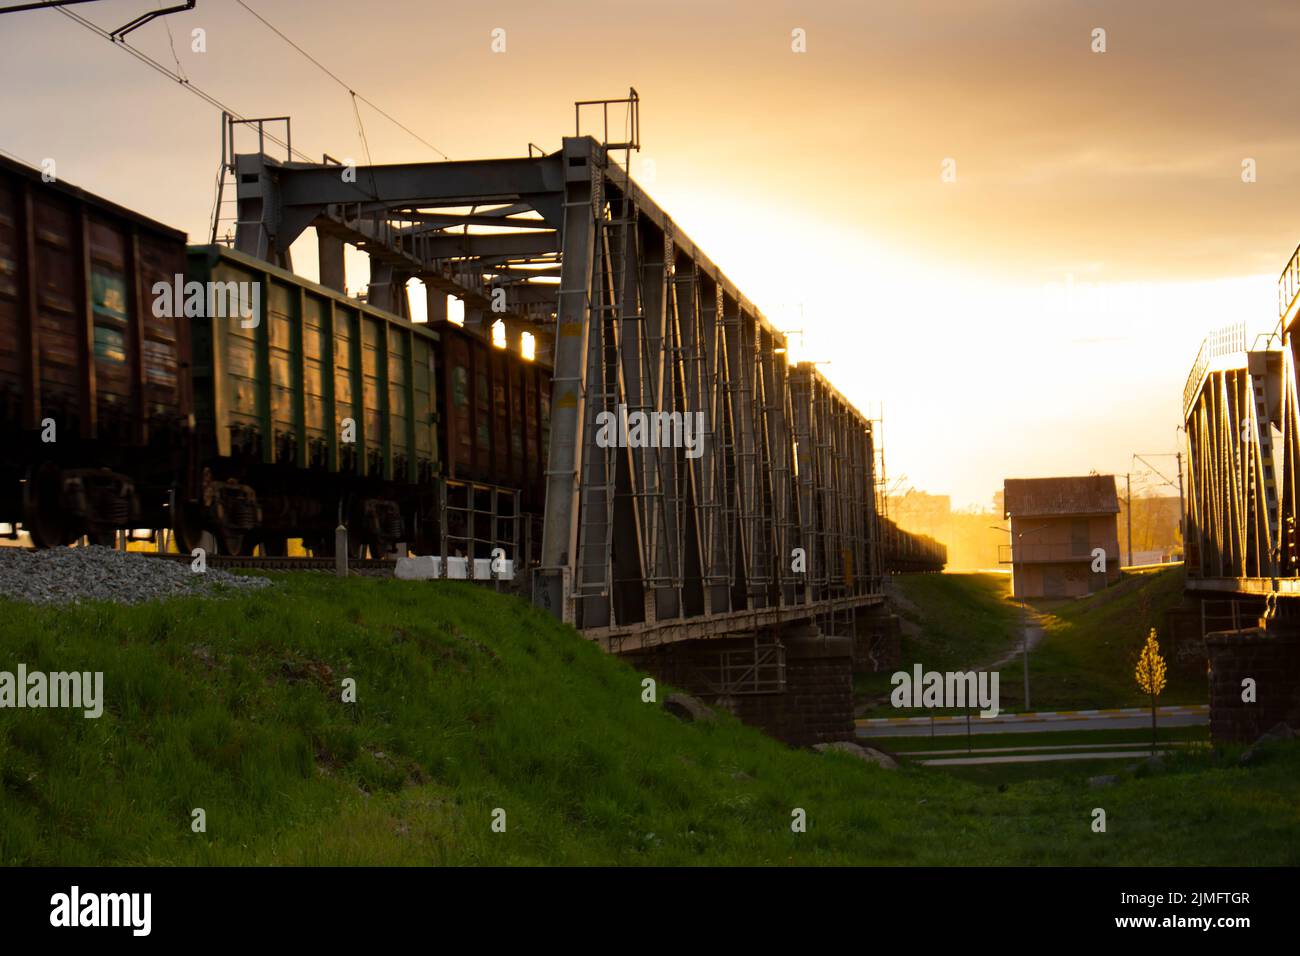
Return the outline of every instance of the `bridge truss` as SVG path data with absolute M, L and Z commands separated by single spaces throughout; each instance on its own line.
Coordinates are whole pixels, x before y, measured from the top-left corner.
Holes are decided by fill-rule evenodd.
M 1188 491 L 1186 541 L 1186 564 L 1189 590 L 1278 596 L 1300 596 L 1300 572 L 1296 528 L 1297 493 L 1300 489 L 1300 405 L 1298 401 L 1295 326 L 1297 311 L 1295 280 L 1300 262 L 1293 256 L 1279 283 L 1279 323 L 1273 334 L 1258 336 L 1248 348 L 1243 325 L 1223 329 L 1204 340 L 1184 392 L 1184 425 L 1188 446 Z
M 523 158 L 353 167 L 276 161 L 263 152 L 237 154 L 232 131 L 222 161 L 238 199 L 233 243 L 243 251 L 287 265 L 289 245 L 310 226 L 320 238 L 321 283 L 343 288 L 343 245 L 355 245 L 371 257 L 371 303 L 410 316 L 404 288 L 413 276 L 426 284 L 430 322 L 445 320 L 446 294 L 465 302 L 465 326 L 482 331 L 499 319 L 513 342 L 525 330 L 537 338 L 537 359 L 554 367 L 540 566 L 534 570 L 533 600 L 616 651 L 759 630 L 790 621 L 819 621 L 825 633 L 846 633 L 857 607 L 881 603 L 880 525 L 875 506 L 875 450 L 872 424 L 810 364 L 788 365 L 786 339 L 629 175 L 630 154 L 639 147 L 636 92 L 629 99 L 582 106 L 621 104 L 629 111 L 631 136 L 623 142 L 580 135 L 582 113 L 557 152 Z M 638 420 L 667 428 L 667 444 L 633 427 Z

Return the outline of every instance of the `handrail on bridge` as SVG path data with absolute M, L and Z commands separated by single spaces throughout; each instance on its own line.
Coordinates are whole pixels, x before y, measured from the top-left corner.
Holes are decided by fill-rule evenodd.
M 640 133 L 639 96 L 635 88 L 630 88 L 628 96 L 620 99 L 584 100 L 575 102 L 575 136 L 582 136 L 582 107 L 599 107 L 602 113 L 603 127 L 602 144 L 608 151 L 627 150 L 640 151 Z M 610 124 L 609 109 L 611 105 L 616 106 L 623 105 L 627 107 L 625 118 L 625 128 L 628 139 L 622 142 L 610 142 Z
M 1300 244 L 1296 248 L 1278 279 L 1279 315 L 1279 322 L 1283 321 L 1300 293 Z
M 1184 388 L 1183 416 L 1185 421 L 1199 388 L 1201 381 L 1212 359 L 1221 355 L 1246 351 L 1246 334 L 1244 322 L 1238 322 L 1220 328 L 1208 334 L 1202 342 Z

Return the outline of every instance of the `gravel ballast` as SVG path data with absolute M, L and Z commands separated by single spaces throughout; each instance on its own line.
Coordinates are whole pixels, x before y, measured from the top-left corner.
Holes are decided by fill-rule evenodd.
M 272 583 L 267 578 L 235 575 L 212 567 L 201 573 L 192 571 L 190 563 L 149 557 L 98 546 L 71 548 L 64 547 L 38 551 L 15 547 L 0 548 L 0 597 L 44 605 L 75 604 L 88 601 L 109 601 L 122 604 L 134 604 L 174 597 L 223 597 L 260 589 Z

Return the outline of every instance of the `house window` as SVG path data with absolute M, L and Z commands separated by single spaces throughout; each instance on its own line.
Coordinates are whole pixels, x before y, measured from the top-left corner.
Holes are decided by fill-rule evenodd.
M 1071 527 L 1071 551 L 1073 556 L 1086 556 L 1089 552 L 1089 521 L 1085 518 L 1077 518 L 1072 520 Z

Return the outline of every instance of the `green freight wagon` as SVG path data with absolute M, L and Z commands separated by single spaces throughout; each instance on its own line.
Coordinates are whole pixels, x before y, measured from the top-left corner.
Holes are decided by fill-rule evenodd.
M 197 426 L 197 455 L 177 522 L 178 544 L 194 547 L 202 530 L 213 534 L 224 552 L 247 553 L 258 544 L 267 555 L 283 554 L 289 537 L 299 537 L 314 553 L 331 553 L 336 525 L 347 524 L 353 544 L 381 554 L 418 533 L 419 518 L 436 508 L 439 457 L 437 391 L 439 333 L 222 246 L 190 248 L 185 299 L 193 350 L 191 373 Z

